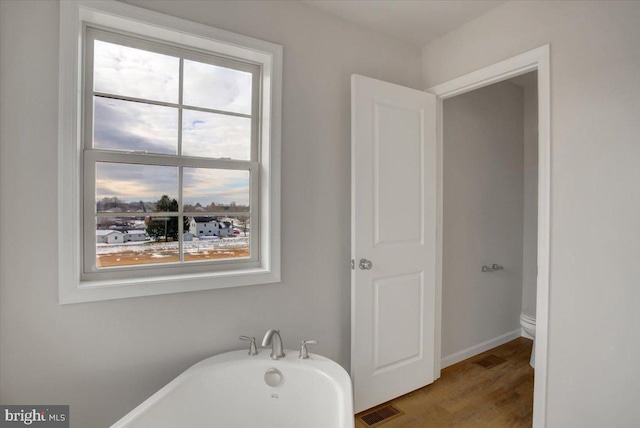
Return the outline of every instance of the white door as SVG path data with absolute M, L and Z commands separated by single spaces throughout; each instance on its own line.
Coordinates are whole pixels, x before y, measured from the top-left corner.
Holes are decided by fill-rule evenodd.
M 432 94 L 353 74 L 352 79 L 352 260 L 352 327 L 351 373 L 354 385 L 355 412 L 359 412 L 434 382 L 436 243 L 436 99 Z

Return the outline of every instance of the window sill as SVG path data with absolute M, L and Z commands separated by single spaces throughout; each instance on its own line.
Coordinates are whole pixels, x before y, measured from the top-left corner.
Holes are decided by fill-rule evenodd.
M 200 274 L 188 274 L 126 280 L 79 281 L 78 285 L 60 286 L 59 303 L 67 304 L 98 301 L 186 292 L 272 283 L 281 281 L 279 275 L 267 269 L 261 268 L 252 268 L 230 271 L 213 272 Z

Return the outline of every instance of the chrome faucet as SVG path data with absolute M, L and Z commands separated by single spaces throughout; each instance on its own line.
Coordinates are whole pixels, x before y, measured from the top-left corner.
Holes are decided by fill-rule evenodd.
M 265 347 L 272 346 L 272 351 L 270 355 L 271 358 L 276 360 L 285 357 L 285 354 L 283 349 L 283 345 L 279 330 L 271 329 L 266 332 L 266 333 L 262 342 L 262 346 Z

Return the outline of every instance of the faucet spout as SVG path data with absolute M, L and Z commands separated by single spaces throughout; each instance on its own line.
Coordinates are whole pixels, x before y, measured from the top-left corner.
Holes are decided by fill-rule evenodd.
M 283 348 L 283 345 L 279 330 L 271 329 L 266 332 L 266 333 L 262 342 L 262 346 L 265 347 L 272 346 L 272 351 L 270 355 L 271 358 L 276 360 L 284 357 L 285 355 Z

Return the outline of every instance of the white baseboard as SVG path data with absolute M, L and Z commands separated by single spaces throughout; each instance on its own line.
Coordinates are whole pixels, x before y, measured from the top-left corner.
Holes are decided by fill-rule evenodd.
M 519 327 L 518 329 L 504 334 L 497 337 L 473 346 L 450 355 L 446 356 L 441 359 L 441 367 L 442 369 L 479 354 L 496 347 L 508 342 L 521 336 L 521 330 Z
M 521 336 L 529 339 L 534 340 L 534 337 L 530 336 L 522 327 L 521 330 Z

